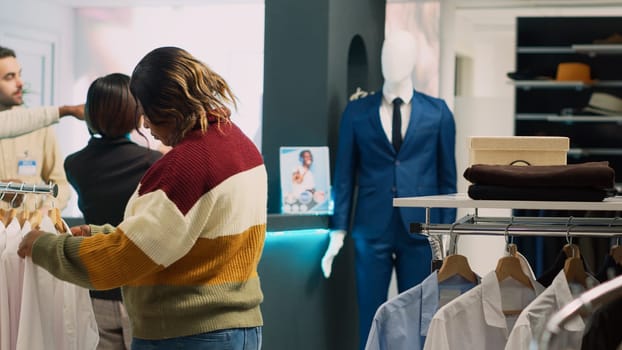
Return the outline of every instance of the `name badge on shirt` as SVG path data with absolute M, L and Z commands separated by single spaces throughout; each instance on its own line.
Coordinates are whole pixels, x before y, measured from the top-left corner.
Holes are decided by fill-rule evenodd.
M 32 159 L 20 159 L 22 160 L 18 160 L 18 175 L 25 175 L 29 176 L 36 175 L 36 170 L 37 164 L 36 160 Z

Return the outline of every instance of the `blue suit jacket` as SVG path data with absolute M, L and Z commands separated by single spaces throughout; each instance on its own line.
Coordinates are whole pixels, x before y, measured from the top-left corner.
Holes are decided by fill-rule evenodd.
M 377 92 L 366 97 L 349 102 L 341 118 L 333 188 L 334 196 L 334 214 L 331 218 L 331 228 L 335 230 L 349 230 L 352 218 L 351 234 L 355 237 L 375 238 L 384 233 L 391 218 L 393 210 L 393 198 L 456 193 L 455 136 L 455 123 L 451 112 L 444 101 L 415 91 L 412 100 L 412 110 L 408 127 L 400 151 L 396 153 L 381 124 L 379 112 L 382 99 L 382 92 Z M 409 233 L 409 225 L 413 222 L 425 222 L 425 208 L 400 208 L 405 231 Z M 431 209 L 431 222 L 436 223 L 450 223 L 455 221 L 456 209 L 437 209 Z M 353 198 L 358 187 L 357 198 Z

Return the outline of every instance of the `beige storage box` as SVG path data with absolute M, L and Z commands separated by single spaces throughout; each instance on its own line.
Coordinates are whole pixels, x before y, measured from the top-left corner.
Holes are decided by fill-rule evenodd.
M 531 165 L 567 165 L 567 155 L 569 148 L 569 137 L 547 137 L 525 136 L 511 136 L 509 137 L 470 137 L 469 142 L 470 156 L 470 165 L 477 164 L 489 164 L 508 165 L 514 163 L 517 165 L 526 165 L 525 162 Z

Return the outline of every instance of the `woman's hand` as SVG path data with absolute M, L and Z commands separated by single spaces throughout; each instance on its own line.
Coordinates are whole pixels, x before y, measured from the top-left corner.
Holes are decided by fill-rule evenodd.
M 91 229 L 89 225 L 81 225 L 77 226 L 74 226 L 70 228 L 71 234 L 74 236 L 80 236 L 87 237 L 91 236 Z
M 19 245 L 17 253 L 21 258 L 30 257 L 32 256 L 32 248 L 36 240 L 40 237 L 46 233 L 36 229 L 31 231 L 23 237 Z

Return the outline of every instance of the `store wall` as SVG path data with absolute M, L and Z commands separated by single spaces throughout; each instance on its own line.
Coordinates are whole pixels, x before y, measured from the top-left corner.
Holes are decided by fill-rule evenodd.
M 267 168 L 269 181 L 268 213 L 278 217 L 280 206 L 279 146 L 329 146 L 331 157 L 331 169 L 334 169 L 334 158 L 340 116 L 353 89 L 358 86 L 368 91 L 381 87 L 380 50 L 384 35 L 385 1 L 379 0 L 302 1 L 282 0 L 266 0 L 265 8 L 264 93 L 262 151 Z M 264 255 L 261 268 L 269 266 L 284 272 L 284 276 L 264 284 L 266 289 L 264 343 L 265 349 L 324 349 L 345 350 L 357 348 L 357 316 L 352 246 L 349 239 L 335 261 L 330 279 L 323 279 L 320 269 L 320 261 L 328 242 L 328 235 L 311 236 L 311 243 L 292 237 L 290 231 L 283 234 L 283 241 L 276 246 L 287 246 L 276 250 L 285 253 L 285 259 L 272 260 Z M 304 218 L 313 228 L 326 228 L 327 217 Z M 303 218 L 287 216 L 278 219 L 287 227 L 294 227 Z M 267 255 L 274 251 L 267 242 Z

